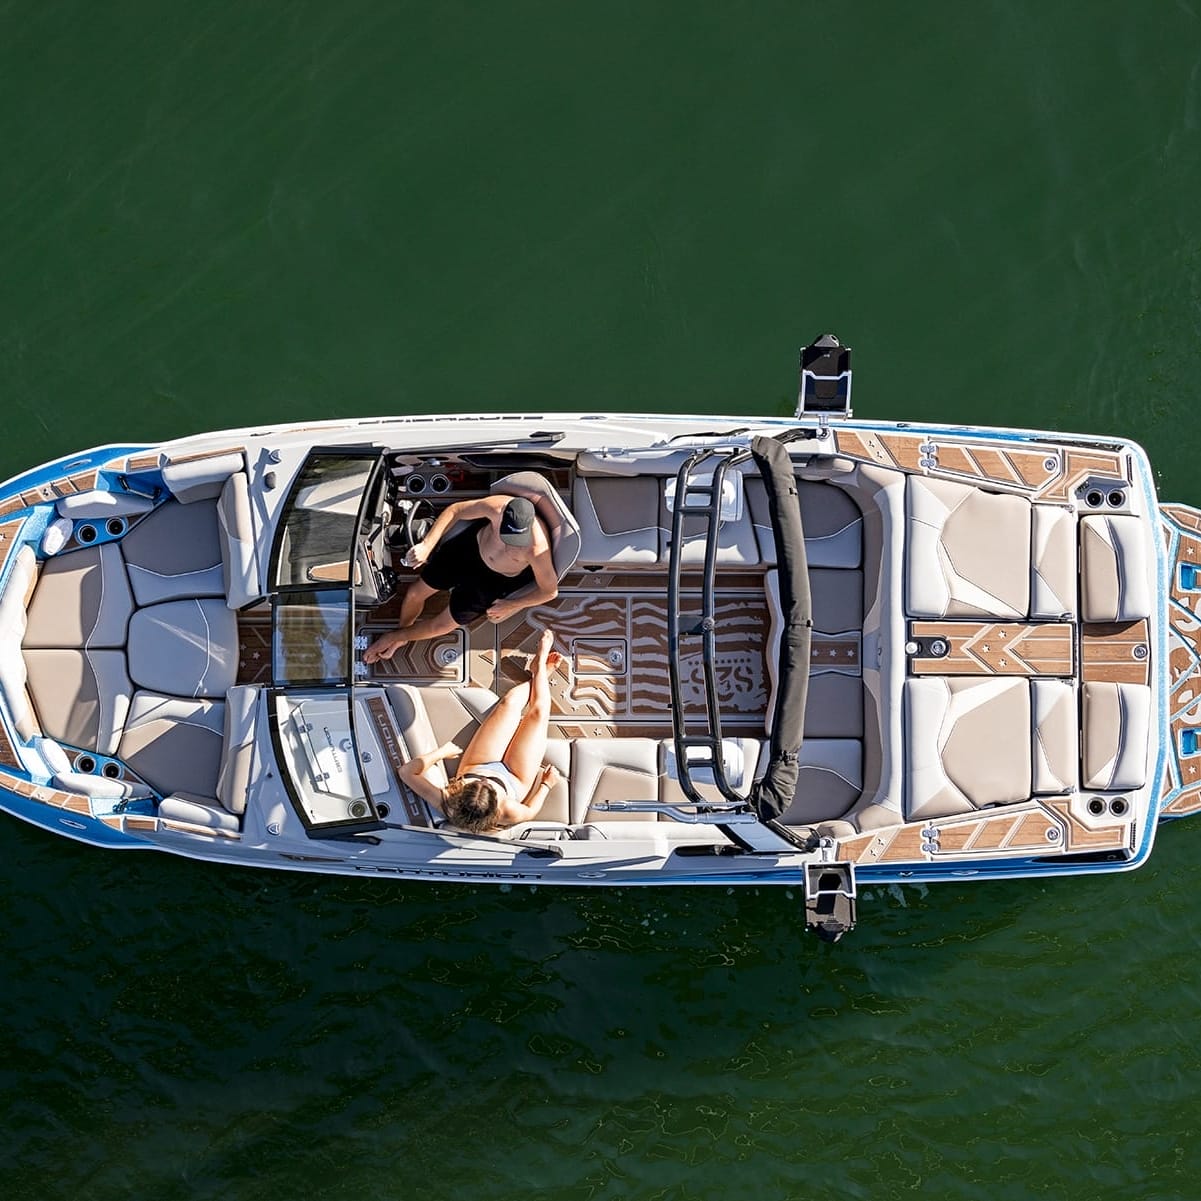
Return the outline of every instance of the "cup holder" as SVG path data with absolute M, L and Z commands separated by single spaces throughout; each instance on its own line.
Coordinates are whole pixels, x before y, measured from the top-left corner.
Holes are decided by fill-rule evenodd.
M 415 495 L 423 493 L 426 489 L 426 481 L 425 477 L 416 474 L 412 474 L 407 477 L 405 484 L 406 491 L 410 494 Z
M 445 475 L 440 473 L 432 476 L 429 481 L 429 487 L 431 491 L 438 494 L 442 494 L 450 490 L 451 486 L 451 480 Z
M 121 517 L 111 517 L 105 521 L 105 528 L 108 534 L 113 537 L 118 537 L 125 533 L 127 526 L 125 519 Z
M 76 527 L 75 534 L 76 539 L 82 544 L 89 545 L 95 542 L 98 536 L 98 532 L 95 526 L 90 523 L 85 523 Z
M 1104 503 L 1105 498 L 1103 493 L 1098 489 L 1090 489 L 1085 496 L 1085 501 L 1089 508 L 1100 508 Z
M 390 807 L 387 802 L 377 802 L 376 808 L 379 819 L 386 819 L 390 813 Z
M 1101 816 L 1105 811 L 1105 803 L 1100 797 L 1093 797 L 1088 801 L 1087 808 L 1089 813 L 1094 816 Z
M 1116 817 L 1123 817 L 1129 812 L 1129 802 L 1123 797 L 1118 797 L 1110 801 L 1109 806 L 1110 813 Z
M 74 763 L 74 770 L 83 774 L 90 774 L 94 772 L 96 768 L 96 759 L 90 755 L 84 754 L 77 757 Z
M 102 769 L 102 774 L 109 779 L 117 779 L 121 777 L 121 768 L 117 763 L 109 761 L 105 763 Z
M 1117 508 L 1124 506 L 1126 502 L 1126 495 L 1124 490 L 1116 489 L 1109 492 L 1106 499 L 1110 507 Z

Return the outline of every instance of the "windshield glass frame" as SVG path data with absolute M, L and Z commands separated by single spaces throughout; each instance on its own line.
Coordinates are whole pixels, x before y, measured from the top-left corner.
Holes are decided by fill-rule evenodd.
M 381 448 L 355 447 L 312 447 L 298 470 L 280 510 L 269 561 L 268 588 L 272 594 L 333 588 L 353 589 L 357 545 L 362 529 L 366 506 L 378 497 L 378 484 L 386 453 Z M 336 472 L 336 462 L 362 464 L 365 468 L 356 496 L 336 491 L 341 478 Z M 339 526 L 349 531 L 344 544 L 341 540 L 342 529 L 327 529 L 318 540 L 312 538 L 313 530 L 297 530 L 306 524 L 304 515 L 311 515 L 307 524 L 315 525 L 319 514 L 327 527 Z M 306 557 L 337 556 L 344 552 L 345 556 L 310 564 L 304 576 L 298 579 L 293 574 Z M 327 505 L 302 505 L 298 503 L 307 489 Z M 341 575 L 328 570 L 344 563 L 346 569 Z M 305 538 L 299 547 L 293 544 L 301 541 L 297 532 L 304 532 Z M 353 502 L 353 524 L 347 524 Z M 286 579 L 280 579 L 286 567 L 290 570 Z M 350 472 L 340 482 L 349 482 Z M 323 488 L 327 491 L 323 498 L 318 491 Z M 314 549 L 313 540 L 323 544 Z
M 384 828 L 364 771 L 355 730 L 354 695 L 353 686 L 325 687 L 279 687 L 268 689 L 268 729 L 279 774 L 294 809 L 311 838 L 364 832 Z

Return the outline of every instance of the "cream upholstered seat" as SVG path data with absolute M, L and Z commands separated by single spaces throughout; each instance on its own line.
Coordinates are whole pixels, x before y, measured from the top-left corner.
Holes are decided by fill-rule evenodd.
M 1030 618 L 1050 620 L 1071 619 L 1077 612 L 1076 516 L 1069 509 L 1036 503 L 1031 506 L 1031 571 Z
M 1037 678 L 1030 680 L 1033 742 L 1032 747 L 1032 791 L 1037 794 L 1055 794 L 1075 791 L 1079 777 L 1079 728 L 1077 692 L 1074 684 L 1065 680 Z
M 1032 791 L 1030 686 L 1025 678 L 922 677 L 906 680 L 904 695 L 906 753 L 905 772 L 905 817 L 910 820 L 940 817 L 1027 799 Z
M 1146 618 L 1151 614 L 1152 572 L 1143 524 L 1138 518 L 1128 514 L 1085 515 L 1080 522 L 1081 616 L 1085 622 L 1124 622 Z
M 260 689 L 253 684 L 231 687 L 227 692 L 221 720 L 222 738 L 213 796 L 197 790 L 199 786 L 176 785 L 175 789 L 163 798 L 158 807 L 158 816 L 203 827 L 234 832 L 240 830 L 249 788 L 253 779 L 256 727 Z M 202 757 L 206 771 L 212 751 L 203 734 L 196 734 L 193 749 Z M 216 710 L 203 713 L 201 720 L 205 731 L 214 730 Z
M 57 649 L 27 649 L 24 654 L 29 692 L 43 733 L 60 743 L 109 755 L 115 754 L 129 707 L 132 688 L 127 671 L 125 653 L 118 649 Z
M 1146 783 L 1152 697 L 1150 688 L 1145 685 L 1109 682 L 1094 682 L 1083 685 L 1081 752 L 1083 760 L 1083 784 L 1084 788 L 1105 791 L 1138 789 Z
M 138 775 L 163 795 L 181 793 L 204 798 L 215 798 L 224 742 L 225 700 L 185 699 L 140 690 L 134 694 L 117 751 L 118 756 Z
M 572 745 L 569 821 L 577 824 L 597 820 L 608 821 L 612 820 L 655 821 L 656 813 L 606 811 L 593 808 L 598 800 L 658 801 L 659 792 L 659 744 L 657 740 L 646 738 L 601 739 L 578 739 Z
M 1029 615 L 1031 575 L 1031 504 L 1025 497 L 988 492 L 954 481 L 911 475 L 906 484 L 906 611 L 911 617 L 934 618 L 976 617 L 1023 618 Z
M 144 606 L 170 600 L 200 597 L 223 597 L 228 608 L 239 609 L 261 598 L 263 591 L 256 555 L 247 477 L 240 471 L 228 476 L 219 484 L 216 496 L 208 495 L 214 485 L 205 487 L 201 499 L 169 500 L 137 523 L 119 543 L 137 604 Z
M 236 615 L 218 598 L 195 598 L 163 602 L 136 610 L 130 621 L 128 655 L 130 676 L 141 689 L 180 697 L 223 697 L 236 681 L 239 649 Z
M 127 533 L 120 543 L 136 602 L 143 606 L 171 600 L 194 597 L 218 597 L 225 594 L 216 500 L 203 500 L 185 504 L 172 500 L 165 503 L 144 518 Z
M 26 626 L 21 645 L 29 648 L 118 648 L 124 645 L 133 603 L 121 553 L 116 543 L 109 543 L 64 552 L 45 561 L 26 614 Z

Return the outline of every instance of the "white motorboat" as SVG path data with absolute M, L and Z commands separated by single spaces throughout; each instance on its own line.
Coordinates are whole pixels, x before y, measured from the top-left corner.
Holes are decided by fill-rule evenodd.
M 399 878 L 582 885 L 790 883 L 804 892 L 808 924 L 831 938 L 854 923 L 856 890 L 866 884 L 1121 871 L 1148 857 L 1159 821 L 1201 809 L 1198 680 L 1201 511 L 1158 502 L 1146 454 L 1127 439 L 855 420 L 850 412 L 850 352 L 829 335 L 803 350 L 798 412 L 786 418 L 541 413 L 388 418 L 237 430 L 147 445 L 109 445 L 31 470 L 0 487 L 0 806 L 25 821 L 88 843 L 268 868 Z M 491 492 L 528 496 L 550 529 L 559 595 L 508 618 L 404 646 L 392 659 L 366 664 L 362 648 L 393 625 L 408 576 L 391 549 L 418 502 L 438 506 Z M 544 628 L 564 659 L 553 675 L 549 758 L 562 777 L 536 820 L 491 835 L 462 832 L 402 783 L 403 763 L 449 739 L 462 743 L 508 685 L 521 678 Z

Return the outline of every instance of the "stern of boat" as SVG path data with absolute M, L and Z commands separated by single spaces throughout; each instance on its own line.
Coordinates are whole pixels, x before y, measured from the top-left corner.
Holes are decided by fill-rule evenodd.
M 1170 676 L 1167 737 L 1171 747 L 1159 808 L 1160 821 L 1201 813 L 1201 510 L 1180 504 L 1160 505 L 1161 532 L 1165 540 L 1167 561 L 1170 566 L 1167 602 Z

